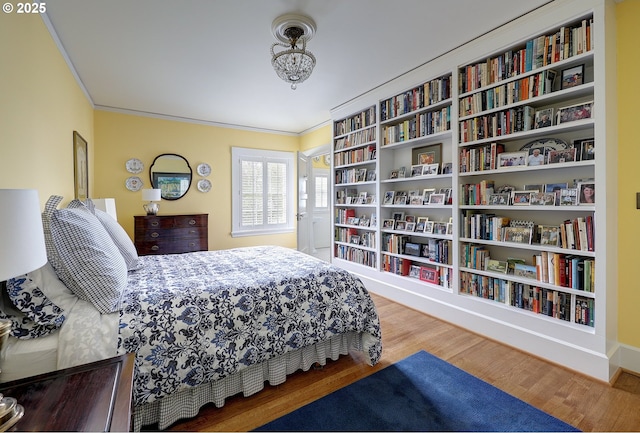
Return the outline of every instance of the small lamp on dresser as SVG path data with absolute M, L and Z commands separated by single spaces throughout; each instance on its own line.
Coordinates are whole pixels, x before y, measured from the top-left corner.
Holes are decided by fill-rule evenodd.
M 31 272 L 45 265 L 47 261 L 39 198 L 37 190 L 17 189 L 0 189 L 0 290 L 6 290 L 6 280 Z M 24 408 L 13 398 L 0 395 L 0 431 L 5 431 L 21 418 L 24 413 Z M 4 345 L 9 334 L 11 326 L 11 320 L 0 320 L 0 351 Z
M 154 203 L 161 200 L 161 189 L 142 189 L 142 201 L 149 202 L 142 206 L 148 215 L 155 215 L 158 213 L 159 207 L 158 203 Z

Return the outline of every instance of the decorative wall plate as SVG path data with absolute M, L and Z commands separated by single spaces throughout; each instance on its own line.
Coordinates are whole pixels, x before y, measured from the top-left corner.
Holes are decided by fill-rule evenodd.
M 211 167 L 206 163 L 202 163 L 197 166 L 197 173 L 201 176 L 205 177 L 210 175 L 211 171 Z
M 135 158 L 130 158 L 126 163 L 126 168 L 128 172 L 136 174 L 142 172 L 144 165 L 139 159 Z
M 128 178 L 127 177 L 125 184 L 126 188 L 131 191 L 135 192 L 140 190 L 141 189 L 143 185 L 143 181 L 137 176 L 132 176 Z
M 198 190 L 205 193 L 210 191 L 211 187 L 212 186 L 210 181 L 207 179 L 200 179 L 197 184 L 197 186 Z

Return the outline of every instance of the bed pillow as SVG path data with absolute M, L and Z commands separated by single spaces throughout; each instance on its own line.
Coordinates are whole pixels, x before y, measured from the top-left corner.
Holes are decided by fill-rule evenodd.
M 107 213 L 99 209 L 93 209 L 94 213 L 109 235 L 123 257 L 129 271 L 139 269 L 140 265 L 139 257 L 136 248 L 128 234 L 116 220 Z
M 127 285 L 127 267 L 123 257 L 109 235 L 96 216 L 92 214 L 82 202 L 75 200 L 70 203 L 69 208 L 49 210 L 45 205 L 46 214 L 42 218 L 49 220 L 45 226 L 48 230 L 53 249 L 52 254 L 55 258 L 51 263 L 59 277 L 70 290 L 80 298 L 94 305 L 98 311 L 104 314 L 119 310 L 122 297 Z M 47 234 L 45 229 L 45 244 L 47 241 Z
M 28 274 L 7 280 L 6 295 L 9 301 L 3 300 L 1 317 L 12 321 L 11 335 L 17 338 L 26 339 L 42 337 L 60 328 L 65 320 L 64 310 L 49 299 L 34 280 Z

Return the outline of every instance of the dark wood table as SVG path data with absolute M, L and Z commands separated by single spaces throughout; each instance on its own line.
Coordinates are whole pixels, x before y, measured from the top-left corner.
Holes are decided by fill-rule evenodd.
M 129 431 L 131 426 L 134 355 L 128 354 L 104 360 L 0 384 L 0 391 L 4 396 L 17 398 L 18 404 L 24 406 L 25 414 L 12 429 L 19 431 Z

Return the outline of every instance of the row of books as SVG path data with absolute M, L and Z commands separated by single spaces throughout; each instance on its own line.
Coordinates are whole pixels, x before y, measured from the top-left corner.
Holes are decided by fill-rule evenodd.
M 374 161 L 376 158 L 376 145 L 370 145 L 363 148 L 359 148 L 342 152 L 338 152 L 334 154 L 334 166 L 338 166 L 362 162 L 369 161 Z
M 376 110 L 375 106 L 372 106 L 367 109 L 357 114 L 334 123 L 334 136 L 340 136 L 374 124 L 377 122 L 376 115 Z
M 339 242 L 348 243 L 352 244 L 371 248 L 375 248 L 375 233 L 370 231 L 366 231 L 358 232 L 356 228 L 335 227 L 335 240 Z
M 460 121 L 459 134 L 459 141 L 463 143 L 473 141 L 502 136 L 519 132 L 534 130 L 535 108 L 530 106 L 520 106 L 514 108 L 498 112 L 488 114 Z
M 595 259 L 543 251 L 541 253 L 534 256 L 537 278 L 540 281 L 560 286 L 588 292 L 593 292 L 595 286 L 594 282 L 595 274 Z
M 336 185 L 340 184 L 357 183 L 369 181 L 375 181 L 375 177 L 376 171 L 372 169 L 373 170 L 368 170 L 365 168 L 346 168 L 348 169 L 335 170 L 335 183 Z
M 426 258 L 436 263 L 451 264 L 453 249 L 451 240 L 437 239 L 433 238 L 427 239 L 425 243 L 419 242 L 412 242 L 410 236 L 394 234 L 384 233 L 382 237 L 382 243 L 383 251 L 395 254 L 409 255 Z
M 388 120 L 419 109 L 424 108 L 445 100 L 451 98 L 451 76 L 450 75 L 432 80 L 412 89 L 380 102 L 381 121 Z
M 341 259 L 364 265 L 371 267 L 377 267 L 376 256 L 375 252 L 370 251 L 346 245 L 336 244 L 335 247 L 335 257 Z
M 555 290 L 543 288 L 526 284 L 514 282 L 511 286 L 510 298 L 510 305 L 519 308 L 567 321 L 571 321 L 571 294 Z
M 461 205 L 486 205 L 490 203 L 489 200 L 490 196 L 494 193 L 495 183 L 493 180 L 483 180 L 474 184 L 460 184 L 460 194 L 459 199 Z M 507 201 L 505 205 L 509 204 Z
M 573 25 L 561 27 L 558 31 L 548 35 L 544 35 L 528 40 L 522 48 L 506 51 L 499 55 L 481 62 L 464 67 L 459 70 L 459 93 L 469 92 L 481 88 L 508 78 L 522 74 L 592 50 L 593 24 L 593 18 L 581 20 Z
M 474 115 L 480 112 L 497 108 L 552 92 L 554 87 L 554 83 L 557 73 L 555 70 L 545 70 L 536 74 L 529 76 L 461 98 L 459 102 L 459 112 L 460 116 Z
M 375 141 L 377 133 L 376 134 L 377 127 L 372 127 L 370 128 L 364 129 L 351 133 L 347 136 L 336 139 L 335 142 L 334 150 L 341 150 L 346 149 L 352 147 L 364 145 Z
M 441 286 L 445 288 L 451 287 L 451 281 L 453 274 L 452 269 L 438 266 L 434 267 L 425 265 L 417 264 L 409 259 L 396 257 L 387 255 L 383 255 L 382 262 L 382 270 L 396 275 L 405 276 L 418 279 L 425 282 Z
M 391 144 L 446 131 L 450 130 L 450 123 L 451 107 L 447 106 L 439 110 L 418 114 L 414 117 L 396 125 L 388 126 L 384 127 L 383 132 L 383 145 Z
M 464 173 L 488 170 L 493 170 L 499 168 L 499 162 L 498 155 L 505 152 L 505 146 L 501 143 L 492 142 L 492 143 L 479 146 L 461 148 L 459 154 L 459 169 L 460 173 Z

